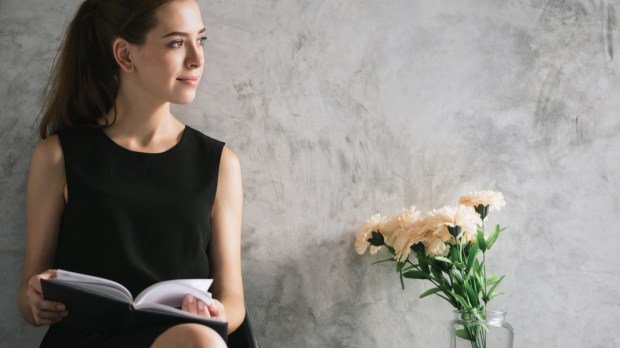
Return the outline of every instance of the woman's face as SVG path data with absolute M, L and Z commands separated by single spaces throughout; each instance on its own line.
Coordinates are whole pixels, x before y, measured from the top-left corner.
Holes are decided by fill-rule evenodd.
M 136 81 L 140 88 L 146 92 L 148 96 L 158 100 L 179 104 L 184 104 L 193 101 L 197 87 L 202 75 L 204 62 L 203 46 L 206 40 L 205 31 L 199 8 L 195 0 L 176 0 L 170 2 L 158 9 L 157 14 L 157 25 L 148 33 L 144 44 L 136 47 L 133 57 L 133 63 Z

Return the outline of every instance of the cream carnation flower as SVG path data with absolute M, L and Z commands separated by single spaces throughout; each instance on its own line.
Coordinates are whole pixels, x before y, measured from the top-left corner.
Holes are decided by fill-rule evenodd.
M 483 222 L 480 217 L 472 207 L 460 205 L 456 207 L 443 206 L 443 208 L 429 212 L 429 223 L 433 230 L 433 234 L 444 242 L 454 242 L 454 238 L 449 232 L 448 227 L 460 226 L 461 232 L 458 237 L 463 235 L 466 241 L 475 241 L 477 230 L 477 226 Z
M 403 210 L 401 214 L 397 215 L 385 220 L 385 221 L 380 232 L 383 236 L 386 244 L 393 247 L 396 238 L 403 233 L 403 227 L 407 224 L 412 222 L 418 219 L 420 215 L 420 211 L 416 210 L 415 206 L 411 206 L 411 207 Z
M 500 192 L 492 191 L 486 190 L 488 191 L 483 191 L 471 192 L 466 195 L 463 195 L 459 200 L 459 204 L 469 206 L 474 208 L 480 205 L 489 206 L 490 211 L 498 211 L 507 204 L 506 203 L 503 194 Z
M 374 255 L 381 247 L 371 246 L 368 240 L 371 236 L 372 231 L 381 231 L 385 222 L 385 218 L 379 214 L 375 214 L 368 219 L 360 228 L 356 233 L 356 237 L 355 248 L 358 254 L 362 255 L 370 246 L 370 253 Z
M 407 259 L 410 253 L 412 245 L 422 242 L 430 235 L 432 235 L 433 230 L 429 226 L 427 217 L 425 215 L 424 217 L 409 221 L 404 224 L 403 223 L 402 232 L 394 236 L 393 241 L 393 246 L 396 253 L 396 257 L 399 261 L 403 261 Z
M 426 239 L 423 243 L 425 247 L 425 252 L 426 256 L 430 257 L 439 256 L 444 256 L 448 255 L 450 249 L 448 247 L 440 238 L 435 237 L 431 235 L 431 237 Z

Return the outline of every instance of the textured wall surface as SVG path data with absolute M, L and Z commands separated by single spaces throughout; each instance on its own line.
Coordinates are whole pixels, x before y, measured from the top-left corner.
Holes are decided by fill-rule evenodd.
M 416 298 L 429 284 L 411 280 L 403 292 L 390 264 L 371 265 L 378 257 L 358 256 L 353 249 L 353 233 L 367 217 L 377 212 L 391 215 L 412 204 L 423 210 L 455 204 L 459 195 L 482 188 L 503 191 L 509 204 L 490 220 L 509 227 L 489 255 L 489 271 L 507 276 L 492 307 L 508 310 L 508 320 L 516 329 L 516 347 L 620 347 L 616 324 L 620 306 L 620 245 L 617 226 L 620 197 L 620 111 L 618 0 L 480 0 L 476 1 L 352 0 L 202 0 L 201 4 L 208 33 L 206 76 L 195 104 L 174 109 L 183 121 L 227 143 L 242 160 L 245 195 L 243 266 L 246 296 L 260 345 L 264 347 L 446 347 L 451 307 L 437 298 Z M 44 85 L 65 27 L 79 1 L 0 0 L 0 345 L 8 347 L 35 346 L 44 330 L 29 327 L 20 320 L 14 301 L 23 261 L 26 177 L 32 149 L 38 140 L 35 129 Z

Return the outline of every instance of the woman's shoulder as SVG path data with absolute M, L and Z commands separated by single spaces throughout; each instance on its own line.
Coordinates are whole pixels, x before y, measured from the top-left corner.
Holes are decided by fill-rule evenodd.
M 237 156 L 231 149 L 226 146 L 224 146 L 222 150 L 222 152 L 220 162 L 222 167 L 227 168 L 230 170 L 232 170 L 236 171 L 240 170 L 240 162 Z
M 32 163 L 37 167 L 41 167 L 51 169 L 63 165 L 63 152 L 58 135 L 53 135 L 42 140 L 36 145 L 33 151 L 32 158 Z
M 58 135 L 53 135 L 41 140 L 35 147 L 33 153 L 36 156 L 46 157 L 52 159 L 62 157 L 62 149 Z

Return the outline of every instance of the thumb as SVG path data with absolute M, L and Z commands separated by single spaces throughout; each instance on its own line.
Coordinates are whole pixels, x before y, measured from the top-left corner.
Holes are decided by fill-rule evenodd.
M 220 318 L 218 317 L 221 315 L 219 307 L 216 305 L 215 301 L 212 301 L 208 306 L 209 311 L 212 317 Z

